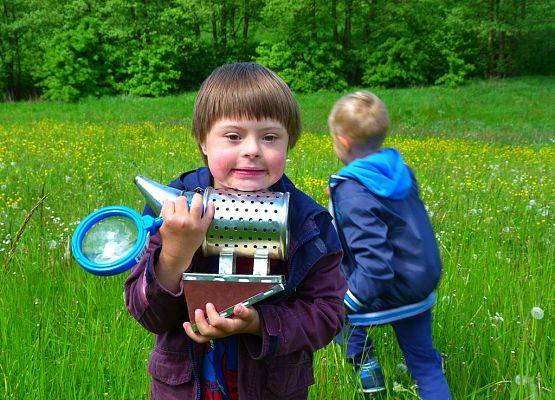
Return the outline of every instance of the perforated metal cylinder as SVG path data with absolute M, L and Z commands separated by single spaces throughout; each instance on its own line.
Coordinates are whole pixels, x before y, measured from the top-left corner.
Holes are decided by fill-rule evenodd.
M 219 255 L 222 250 L 233 250 L 235 256 L 254 257 L 255 253 L 268 252 L 268 258 L 286 260 L 289 241 L 288 222 L 289 193 L 283 193 L 266 191 L 256 192 L 241 192 L 229 189 L 220 189 L 208 188 L 205 193 L 205 204 L 214 203 L 215 213 L 214 218 L 207 234 L 202 248 L 205 255 Z

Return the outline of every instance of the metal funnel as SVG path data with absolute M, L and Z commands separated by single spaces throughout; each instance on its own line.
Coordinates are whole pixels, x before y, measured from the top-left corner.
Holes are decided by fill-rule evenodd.
M 184 191 L 164 185 L 143 176 L 138 175 L 134 178 L 134 182 L 144 197 L 146 201 L 157 215 L 160 213 L 164 200 L 170 200 L 175 201 L 177 197 L 187 195 Z

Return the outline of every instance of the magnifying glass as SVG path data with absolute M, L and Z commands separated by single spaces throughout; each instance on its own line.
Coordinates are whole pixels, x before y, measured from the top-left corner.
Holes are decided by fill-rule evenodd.
M 118 274 L 127 270 L 137 263 L 145 252 L 148 245 L 150 235 L 155 234 L 163 222 L 161 218 L 154 218 L 148 215 L 141 216 L 138 212 L 130 208 L 122 206 L 108 206 L 100 209 L 88 215 L 78 226 L 73 234 L 71 246 L 74 258 L 87 272 L 97 275 L 106 276 Z
M 109 206 L 100 209 L 90 214 L 82 220 L 75 230 L 71 240 L 71 248 L 73 256 L 80 266 L 86 271 L 95 275 L 106 276 L 114 275 L 124 272 L 138 263 L 148 247 L 150 235 L 155 234 L 163 223 L 162 217 L 154 218 L 149 215 L 142 215 L 130 208 L 123 206 Z M 139 176 L 135 178 L 135 182 L 155 212 L 159 214 L 164 199 L 174 200 L 179 196 L 185 196 L 190 207 L 194 192 L 184 192 L 177 189 L 168 187 L 143 177 Z

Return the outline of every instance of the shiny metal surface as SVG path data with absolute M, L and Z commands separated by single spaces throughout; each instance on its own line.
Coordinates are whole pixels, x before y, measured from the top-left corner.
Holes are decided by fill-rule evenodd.
M 252 192 L 242 192 L 230 189 L 217 189 L 209 187 L 204 190 L 203 199 L 203 206 L 205 211 L 208 203 L 214 203 L 215 213 L 213 221 L 207 233 L 202 249 L 205 255 L 219 255 L 225 249 L 225 271 L 233 271 L 233 263 L 228 261 L 236 256 L 256 258 L 256 274 L 263 274 L 266 267 L 264 259 L 286 259 L 289 242 L 288 221 L 289 193 L 272 192 L 268 191 Z M 142 176 L 138 176 L 134 178 L 136 185 L 155 213 L 159 214 L 164 200 L 174 200 L 179 196 L 186 196 L 189 204 L 195 192 L 186 192 L 164 185 Z
M 215 208 L 214 219 L 207 233 L 203 246 L 203 254 L 208 255 L 218 255 L 222 249 L 233 249 L 236 256 L 253 257 L 258 250 L 267 250 L 269 259 L 286 259 L 289 239 L 287 226 L 289 201 L 289 193 L 283 193 L 266 191 L 256 192 L 241 192 L 229 189 L 210 189 L 209 193 L 205 193 L 209 202 L 213 203 Z

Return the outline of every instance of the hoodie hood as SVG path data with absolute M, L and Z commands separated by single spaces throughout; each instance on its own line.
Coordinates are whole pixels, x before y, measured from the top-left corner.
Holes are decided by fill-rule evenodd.
M 394 200 L 399 200 L 405 198 L 408 194 L 412 185 L 412 179 L 410 175 L 409 169 L 398 150 L 391 148 L 386 148 L 362 158 L 355 159 L 350 163 L 339 171 L 338 175 L 342 177 L 353 179 L 360 183 L 370 191 L 379 196 Z

